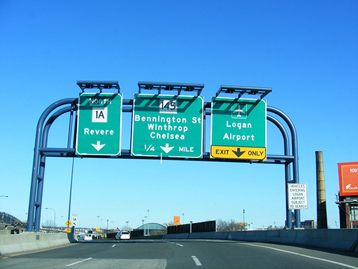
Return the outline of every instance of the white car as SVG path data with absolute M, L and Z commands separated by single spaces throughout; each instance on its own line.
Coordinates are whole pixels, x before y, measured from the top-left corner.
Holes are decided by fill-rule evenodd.
M 88 234 L 83 234 L 79 236 L 78 240 L 81 241 L 88 241 L 92 240 L 92 236 Z
M 122 231 L 120 235 L 120 239 L 122 240 L 126 240 L 130 239 L 130 235 L 129 231 Z

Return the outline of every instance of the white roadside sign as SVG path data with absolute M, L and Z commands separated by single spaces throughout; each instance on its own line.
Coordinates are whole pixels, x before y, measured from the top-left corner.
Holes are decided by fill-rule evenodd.
M 303 209 L 308 209 L 307 189 L 307 184 L 288 184 L 288 209 L 298 210 Z
M 72 214 L 72 224 L 73 226 L 77 226 L 78 218 L 78 214 Z

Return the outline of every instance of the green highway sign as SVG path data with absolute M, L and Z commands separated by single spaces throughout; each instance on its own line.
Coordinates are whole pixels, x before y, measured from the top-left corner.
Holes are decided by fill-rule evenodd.
M 218 158 L 245 159 L 252 159 L 265 160 L 266 158 L 266 101 L 262 100 L 223 98 L 216 97 L 212 99 L 211 116 L 211 158 Z
M 203 135 L 204 103 L 202 97 L 190 96 L 158 95 L 145 94 L 139 94 L 135 96 L 133 103 L 132 126 L 131 149 L 131 156 L 175 157 L 184 158 L 202 158 L 203 150 Z
M 76 155 L 107 155 L 116 156 L 120 155 L 121 149 L 121 126 L 122 104 L 122 94 L 97 93 L 82 93 L 79 98 L 79 104 L 77 128 L 76 147 Z

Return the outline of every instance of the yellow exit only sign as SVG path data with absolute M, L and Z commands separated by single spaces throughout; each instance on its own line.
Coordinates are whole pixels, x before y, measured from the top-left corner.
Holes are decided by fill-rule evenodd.
M 211 146 L 211 157 L 213 158 L 217 158 L 238 159 L 248 159 L 261 160 L 265 160 L 266 158 L 266 148 L 254 147 L 245 147 L 225 146 Z

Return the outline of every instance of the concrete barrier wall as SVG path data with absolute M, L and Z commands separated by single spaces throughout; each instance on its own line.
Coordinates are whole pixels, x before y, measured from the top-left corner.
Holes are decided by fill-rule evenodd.
M 162 239 L 205 239 L 228 240 L 275 243 L 299 245 L 332 249 L 338 249 L 358 252 L 358 229 L 328 230 L 323 229 L 321 230 L 311 229 L 313 230 L 279 230 L 257 231 L 220 232 L 181 233 L 164 235 Z M 0 255 L 37 250 L 68 244 L 73 242 L 77 242 L 73 232 L 68 234 L 62 233 L 44 233 L 28 232 L 19 234 L 7 235 L 0 235 Z
M 38 250 L 68 244 L 70 243 L 70 239 L 67 233 L 44 233 L 28 232 L 24 232 L 26 233 L 7 235 L 0 235 L 0 255 L 2 255 L 21 252 Z
M 332 249 L 338 249 L 358 252 L 358 230 L 354 229 L 324 229 L 320 230 L 316 229 L 310 230 L 279 230 L 257 231 L 220 232 L 194 233 L 170 234 L 163 236 L 163 239 L 210 239 L 233 240 L 239 241 L 262 242 L 299 245 Z

